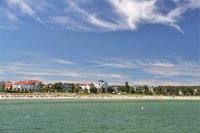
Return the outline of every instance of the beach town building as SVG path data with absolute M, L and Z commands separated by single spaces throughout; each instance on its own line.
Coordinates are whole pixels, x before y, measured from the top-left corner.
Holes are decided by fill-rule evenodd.
M 43 88 L 46 88 L 51 89 L 52 88 L 52 84 L 50 83 L 46 85 L 45 84 Z
M 98 90 L 98 92 L 104 92 L 102 91 L 107 92 L 107 89 L 109 86 L 107 82 L 103 80 L 99 80 L 96 84 L 95 82 L 94 85 Z M 103 91 L 103 89 L 104 89 L 104 90 Z
M 119 93 L 118 89 L 119 85 L 113 85 L 109 87 L 113 88 L 112 89 L 112 93 Z
M 90 90 L 91 87 L 95 87 L 93 83 L 80 83 L 79 86 L 81 89 L 86 89 Z
M 152 93 L 154 93 L 154 86 L 148 86 L 149 91 Z
M 19 81 L 12 84 L 12 89 L 15 90 L 23 91 L 28 90 L 37 90 L 38 89 L 38 85 L 43 82 L 36 80 L 29 80 L 27 81 Z
M 9 81 L 7 81 L 4 85 L 5 90 L 11 90 L 12 88 L 12 83 Z
M 102 91 L 107 92 L 107 89 L 109 86 L 107 82 L 103 80 L 99 80 L 98 82 L 94 83 L 88 82 L 90 83 L 80 83 L 79 86 L 80 89 L 83 90 L 87 89 L 88 91 L 89 92 L 90 92 L 90 88 L 93 87 L 97 88 L 97 92 L 104 92 Z
M 154 90 L 155 86 L 141 85 L 134 85 L 132 86 L 136 92 L 138 88 L 139 89 L 144 88 L 142 87 L 146 86 L 148 87 L 148 91 L 151 93 L 154 93 Z
M 182 90 L 178 90 L 178 95 L 183 95 L 183 91 Z
M 70 84 L 63 84 L 62 86 L 62 90 L 67 91 L 71 91 L 72 87 Z
M 4 81 L 0 81 L 0 89 L 3 89 L 6 82 Z

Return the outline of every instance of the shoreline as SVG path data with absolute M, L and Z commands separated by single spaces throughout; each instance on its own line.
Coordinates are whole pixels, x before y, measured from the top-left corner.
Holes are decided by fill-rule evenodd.
M 40 100 L 51 99 L 88 99 L 99 100 L 97 99 L 104 100 L 200 100 L 200 96 L 152 96 L 140 95 L 136 96 L 124 95 L 105 95 L 107 96 L 99 95 L 80 95 L 60 95 L 44 94 L 40 95 L 36 94 L 13 94 L 15 95 L 7 94 L 0 94 L 0 100 L 17 100 L 17 99 L 21 100 L 42 99 Z

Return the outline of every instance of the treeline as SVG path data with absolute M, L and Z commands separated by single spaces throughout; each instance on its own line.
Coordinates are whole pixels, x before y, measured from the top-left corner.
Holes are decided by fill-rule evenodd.
M 188 96 L 193 95 L 200 95 L 200 86 L 156 86 L 158 87 L 154 87 L 154 92 L 155 94 L 170 95 L 190 95 Z
M 127 81 L 125 84 L 126 85 L 118 86 L 109 86 L 107 90 L 108 90 L 108 93 L 112 93 L 123 94 L 145 94 L 152 95 L 153 93 L 150 87 L 146 86 L 148 85 L 138 86 L 134 87 L 129 85 Z
M 51 85 L 47 85 L 43 87 L 44 92 L 65 92 L 80 93 L 98 93 L 100 92 L 105 93 L 106 88 L 105 90 L 105 88 L 98 89 L 95 87 L 91 87 L 89 90 L 85 88 L 86 89 L 82 89 L 79 85 L 80 84 L 70 83 L 65 83 L 59 82 Z
M 110 86 L 107 88 L 100 88 L 92 87 L 89 89 L 80 88 L 79 84 L 72 83 L 68 83 L 56 82 L 58 83 L 50 84 L 38 84 L 36 88 L 34 89 L 29 89 L 25 88 L 21 89 L 13 89 L 12 87 L 6 90 L 4 86 L 0 87 L 0 91 L 3 92 L 27 92 L 25 93 L 34 92 L 63 92 L 82 93 L 103 93 L 122 94 L 133 94 L 152 95 L 186 95 L 191 96 L 200 95 L 200 86 L 149 86 L 145 85 L 135 86 L 130 86 L 127 81 L 125 84 L 126 85 L 116 86 Z
M 78 93 L 79 91 L 79 85 L 77 84 L 72 83 L 68 83 L 56 82 L 58 83 L 43 85 L 45 84 L 41 84 L 37 87 L 43 92 L 67 92 L 65 91 L 70 92 Z
M 127 81 L 124 86 L 111 87 L 111 85 L 108 89 L 108 92 L 111 93 L 128 94 L 135 94 L 152 95 L 182 95 L 195 96 L 195 95 L 199 96 L 200 94 L 200 86 L 145 86 L 147 85 L 139 86 L 129 86 Z

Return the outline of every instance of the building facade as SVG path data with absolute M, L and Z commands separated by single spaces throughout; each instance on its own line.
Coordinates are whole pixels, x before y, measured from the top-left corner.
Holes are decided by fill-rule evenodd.
M 90 90 L 91 87 L 95 87 L 93 83 L 82 83 L 78 85 L 80 86 L 79 87 L 82 89 L 86 89 Z
M 0 81 L 0 89 L 4 89 L 5 85 L 6 82 L 4 81 Z
M 29 80 L 27 81 L 19 81 L 12 84 L 12 89 L 15 90 L 19 90 L 20 92 L 22 91 L 29 90 L 27 91 L 32 90 L 37 90 L 38 89 L 38 85 L 43 82 L 36 80 Z

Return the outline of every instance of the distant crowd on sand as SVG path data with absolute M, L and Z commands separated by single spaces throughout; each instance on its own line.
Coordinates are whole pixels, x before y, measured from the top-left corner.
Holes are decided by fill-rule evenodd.
M 126 95 L 105 95 L 107 96 L 101 95 L 80 95 L 72 94 L 66 95 L 44 94 L 11 94 L 1 94 L 0 97 L 0 99 L 112 99 L 127 99 L 150 100 L 170 100 L 177 99 L 184 100 L 182 99 L 195 100 L 200 100 L 200 97 L 198 96 L 146 96 L 138 95 L 140 96 Z

